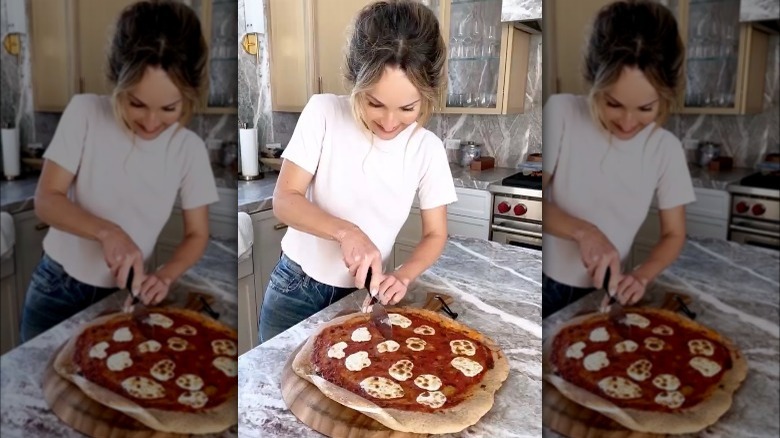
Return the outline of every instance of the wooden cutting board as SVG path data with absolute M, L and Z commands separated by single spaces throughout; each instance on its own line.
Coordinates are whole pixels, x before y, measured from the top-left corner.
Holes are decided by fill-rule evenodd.
M 292 363 L 295 357 L 302 347 L 303 342 L 292 353 L 285 364 L 282 372 L 281 389 L 284 402 L 294 415 L 302 422 L 313 429 L 327 436 L 335 438 L 400 438 L 427 437 L 427 434 L 416 434 L 396 431 L 389 428 L 372 418 L 338 403 L 327 397 L 313 384 L 297 375 L 292 368 Z M 435 311 L 441 310 L 442 305 L 434 296 L 440 295 L 448 305 L 454 300 L 451 296 L 435 293 L 429 293 L 423 308 Z M 342 314 L 354 313 L 349 311 Z
M 556 432 L 571 438 L 660 438 L 669 436 L 665 434 L 656 434 L 633 431 L 608 417 L 575 403 L 563 395 L 551 384 L 544 380 L 543 385 L 543 425 Z M 676 311 L 681 307 L 675 296 L 680 296 L 686 305 L 690 303 L 691 298 L 683 294 L 672 292 L 667 292 L 664 302 L 660 307 L 669 310 Z

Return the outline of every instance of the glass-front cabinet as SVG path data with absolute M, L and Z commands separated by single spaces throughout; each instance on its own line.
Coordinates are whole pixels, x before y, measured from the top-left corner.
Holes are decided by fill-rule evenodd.
M 447 86 L 437 112 L 448 113 L 503 114 L 523 112 L 527 74 L 530 34 L 501 21 L 502 0 L 420 0 L 437 14 L 448 51 L 446 66 Z
M 237 113 L 238 46 L 235 42 L 235 36 L 238 32 L 237 24 L 238 4 L 235 0 L 186 0 L 200 16 L 205 38 L 209 47 L 209 84 L 208 93 L 205 99 L 203 112 L 209 114 L 222 114 Z
M 685 74 L 685 87 L 679 98 L 680 113 L 739 114 L 758 112 L 762 110 L 769 35 L 751 24 L 739 22 L 740 0 L 671 0 L 666 3 L 677 16 L 681 35 L 686 47 L 684 68 Z

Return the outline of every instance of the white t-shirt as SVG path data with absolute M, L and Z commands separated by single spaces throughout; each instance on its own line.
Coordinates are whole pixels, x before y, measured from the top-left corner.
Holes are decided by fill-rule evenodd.
M 124 132 L 113 116 L 110 98 L 106 96 L 78 95 L 73 97 L 64 112 L 44 157 L 56 163 L 75 175 L 69 194 L 70 199 L 77 205 L 96 216 L 117 224 L 128 234 L 143 253 L 145 259 L 151 255 L 161 230 L 169 218 L 179 189 L 182 209 L 190 209 L 217 202 L 218 195 L 205 144 L 195 133 L 174 123 L 153 140 L 133 139 Z M 115 280 L 105 262 L 101 244 L 51 227 L 43 242 L 45 252 L 62 265 L 68 274 L 81 282 L 100 287 L 117 287 Z
M 355 224 L 367 235 L 380 251 L 385 262 L 390 255 L 397 235 L 407 219 L 416 193 L 422 210 L 430 209 L 455 202 L 457 198 L 443 142 L 429 131 L 414 123 L 398 134 L 394 139 L 386 141 L 374 137 L 373 142 L 359 127 L 351 114 L 349 96 L 313 95 L 302 112 L 292 137 L 282 156 L 314 175 L 307 194 L 309 200 L 327 213 Z M 286 255 L 299 264 L 307 275 L 322 283 L 339 287 L 354 287 L 354 280 L 345 266 L 338 242 L 320 238 L 289 227 L 282 241 L 282 248 Z
M 655 193 L 660 210 L 668 209 L 695 201 L 695 195 L 681 143 L 672 133 L 652 123 L 628 140 L 622 141 L 599 130 L 590 115 L 586 97 L 563 94 L 550 96 L 543 110 L 544 171 L 554 176 L 545 196 L 569 214 L 594 224 L 606 235 L 619 252 L 622 260 L 628 254 L 636 233 L 646 217 Z M 594 287 L 582 262 L 577 242 L 545 234 L 543 240 L 543 263 L 545 274 L 557 281 L 574 287 Z

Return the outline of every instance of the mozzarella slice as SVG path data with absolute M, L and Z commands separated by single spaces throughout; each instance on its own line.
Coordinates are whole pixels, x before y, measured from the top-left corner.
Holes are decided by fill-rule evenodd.
M 652 330 L 651 329 L 652 333 L 663 336 L 669 336 L 673 334 L 674 330 L 670 327 L 667 325 L 660 325 L 656 327 L 655 326 Z
M 689 350 L 692 355 L 699 356 L 712 356 L 714 353 L 714 347 L 713 343 L 708 340 L 704 339 L 695 339 L 689 341 L 688 344 Z
M 415 333 L 421 335 L 430 336 L 435 334 L 435 329 L 427 325 L 421 325 L 413 330 L 414 332 Z
M 157 352 L 161 349 L 161 345 L 158 341 L 154 340 L 148 340 L 138 344 L 137 349 L 139 353 L 143 354 L 153 352 Z
M 440 378 L 434 375 L 428 374 L 422 374 L 417 376 L 414 381 L 415 385 L 422 389 L 429 391 L 435 391 L 442 387 L 442 382 Z
M 672 391 L 668 392 L 662 392 L 656 395 L 654 401 L 659 404 L 667 407 L 673 409 L 680 407 L 684 403 L 685 399 L 683 394 L 677 391 Z
M 229 356 L 236 356 L 237 352 L 237 348 L 236 343 L 231 340 L 227 339 L 218 339 L 211 342 L 213 354 L 220 356 L 222 355 Z
M 671 374 L 660 374 L 655 376 L 652 381 L 653 385 L 660 389 L 667 391 L 674 391 L 678 389 L 680 385 L 680 380 L 675 376 Z
M 371 362 L 366 351 L 360 351 L 349 355 L 346 359 L 345 364 L 347 369 L 354 372 L 359 371 L 369 366 Z
M 159 361 L 152 366 L 150 370 L 150 374 L 156 379 L 160 381 L 168 381 L 175 376 L 174 370 L 176 366 L 172 360 L 168 359 L 164 359 Z
M 435 409 L 440 407 L 446 402 L 447 398 L 442 392 L 438 391 L 422 392 L 416 399 L 417 402 Z
M 571 358 L 578 359 L 582 358 L 584 355 L 583 350 L 586 346 L 585 342 L 579 341 L 568 347 L 565 354 L 567 358 Z
M 121 382 L 122 388 L 129 394 L 135 398 L 144 399 L 155 399 L 163 397 L 165 394 L 165 390 L 161 385 L 146 377 L 140 376 L 134 376 L 126 379 Z
M 638 344 L 631 340 L 624 340 L 619 342 L 614 345 L 614 351 L 619 354 L 626 353 L 635 352 L 638 348 Z
M 457 355 L 474 356 L 476 352 L 476 347 L 474 343 L 469 340 L 462 339 L 450 341 L 450 345 L 452 354 Z
M 168 348 L 169 348 L 175 351 L 183 351 L 187 349 L 188 343 L 187 341 L 181 338 L 177 337 L 172 337 L 167 340 Z
M 208 400 L 208 396 L 204 392 L 200 391 L 196 391 L 192 392 L 184 392 L 179 396 L 177 401 L 182 404 L 197 409 L 201 408 L 207 404 Z
M 172 327 L 173 323 L 172 319 L 162 314 L 156 313 L 151 313 L 143 322 L 149 325 L 155 326 L 160 326 L 164 328 L 168 328 Z
M 609 376 L 599 381 L 598 384 L 599 388 L 609 397 L 619 399 L 632 399 L 640 397 L 642 394 L 641 388 L 639 386 L 627 379 L 619 376 Z
M 106 363 L 108 368 L 112 371 L 121 371 L 131 366 L 132 366 L 133 362 L 128 351 L 120 351 L 109 356 Z
M 689 362 L 690 366 L 697 370 L 701 374 L 706 377 L 711 377 L 719 373 L 722 367 L 717 363 L 705 357 L 698 356 L 692 358 Z
M 112 339 L 116 342 L 127 342 L 133 340 L 133 335 L 128 327 L 121 327 L 114 332 Z
M 384 377 L 373 376 L 365 379 L 360 382 L 360 386 L 366 393 L 375 398 L 384 399 L 392 399 L 404 397 L 404 389 L 397 383 Z
M 392 325 L 396 325 L 404 328 L 408 328 L 413 323 L 410 319 L 402 315 L 394 313 L 390 313 L 388 316 Z
M 410 360 L 403 359 L 396 362 L 389 368 L 389 372 L 390 376 L 399 381 L 405 381 L 412 377 L 412 370 L 414 366 Z
M 665 342 L 659 338 L 653 337 L 649 337 L 644 339 L 644 345 L 648 350 L 655 351 L 660 351 L 664 348 Z
M 589 340 L 593 342 L 603 342 L 608 341 L 610 337 L 608 332 L 607 332 L 606 328 L 602 327 L 597 327 L 591 331 L 589 336 Z
M 197 334 L 197 331 L 193 326 L 189 325 L 184 325 L 175 329 L 176 333 L 181 335 L 190 336 Z
M 329 348 L 327 353 L 328 357 L 333 358 L 340 359 L 345 357 L 344 349 L 347 347 L 347 342 L 342 341 L 333 345 Z
M 400 344 L 395 341 L 391 340 L 387 340 L 377 344 L 377 350 L 379 353 L 394 352 L 400 348 Z
M 651 372 L 652 364 L 649 360 L 645 359 L 641 359 L 632 363 L 627 369 L 627 374 L 633 379 L 637 381 L 643 381 L 651 376 Z
M 107 357 L 106 349 L 109 347 L 109 343 L 104 341 L 103 341 L 96 344 L 90 349 L 89 354 L 89 358 L 103 359 Z
M 647 328 L 650 324 L 650 320 L 645 317 L 641 315 L 633 313 L 627 313 L 625 323 L 627 325 L 632 325 L 637 326 L 641 328 Z
M 594 372 L 604 368 L 608 366 L 610 362 L 607 357 L 606 352 L 602 351 L 598 351 L 587 355 L 583 361 L 584 368 L 589 371 Z
M 201 377 L 197 375 L 193 374 L 183 374 L 176 378 L 176 384 L 181 388 L 190 391 L 197 391 L 202 388 L 204 383 Z
M 462 373 L 466 376 L 471 377 L 478 375 L 483 370 L 483 366 L 477 362 L 467 358 L 463 357 L 456 357 L 451 360 L 451 365 Z
M 221 356 L 216 358 L 212 361 L 212 365 L 224 373 L 227 377 L 233 377 L 237 376 L 237 362 L 233 359 L 225 356 Z
M 410 350 L 417 351 L 423 351 L 427 343 L 423 340 L 419 338 L 413 337 L 409 337 L 411 338 L 406 339 L 406 345 Z
M 354 331 L 351 336 L 351 340 L 354 342 L 365 342 L 371 340 L 371 335 L 367 327 L 360 327 Z

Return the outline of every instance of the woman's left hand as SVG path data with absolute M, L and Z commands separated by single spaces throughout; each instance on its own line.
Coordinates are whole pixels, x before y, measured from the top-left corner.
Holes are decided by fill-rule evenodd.
M 396 272 L 394 272 L 385 276 L 380 284 L 377 295 L 379 300 L 383 305 L 396 304 L 404 297 L 407 291 L 409 280 L 398 277 Z
M 648 281 L 644 278 L 634 273 L 629 273 L 631 274 L 624 275 L 619 282 L 616 292 L 617 300 L 623 305 L 632 305 L 639 301 L 645 294 Z M 607 306 L 609 298 L 605 296 L 602 303 L 602 308 Z
M 154 273 L 147 276 L 142 283 L 139 293 L 139 297 L 146 306 L 159 304 L 167 296 L 171 282 L 169 279 L 162 276 L 158 273 Z

